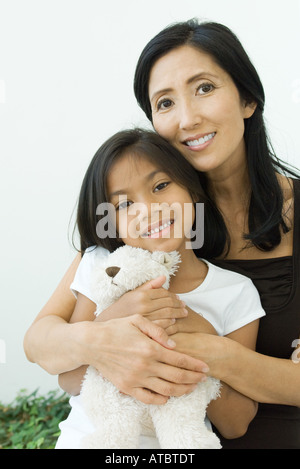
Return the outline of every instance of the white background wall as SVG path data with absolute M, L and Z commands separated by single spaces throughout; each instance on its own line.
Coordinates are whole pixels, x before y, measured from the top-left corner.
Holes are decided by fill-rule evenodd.
M 270 133 L 279 156 L 300 167 L 299 119 L 300 109 L 300 0 L 211 0 L 77 0 L 0 0 L 0 156 L 1 160 L 0 181 L 1 258 L 0 301 L 0 401 L 10 402 L 20 388 L 34 389 L 40 387 L 41 392 L 57 388 L 57 379 L 25 360 L 22 344 L 24 333 L 52 292 L 75 254 L 69 240 L 69 224 L 84 172 L 92 156 L 103 141 L 113 133 L 134 124 L 147 125 L 147 121 L 135 102 L 132 87 L 135 64 L 142 49 L 148 40 L 170 22 L 186 20 L 195 16 L 225 23 L 237 33 L 257 68 L 265 86 L 267 101 L 266 116 Z

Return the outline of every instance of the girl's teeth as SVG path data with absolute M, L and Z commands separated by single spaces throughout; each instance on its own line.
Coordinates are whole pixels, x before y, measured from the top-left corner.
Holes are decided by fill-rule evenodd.
M 212 139 L 215 135 L 215 132 L 208 134 L 201 138 L 194 140 L 188 141 L 185 143 L 189 146 L 194 146 L 201 145 Z
M 143 236 L 149 236 L 153 234 L 157 233 L 162 230 L 166 228 L 172 224 L 174 222 L 170 221 L 168 222 L 167 222 L 159 227 L 155 228 L 155 229 L 150 231 L 144 234 L 146 235 Z

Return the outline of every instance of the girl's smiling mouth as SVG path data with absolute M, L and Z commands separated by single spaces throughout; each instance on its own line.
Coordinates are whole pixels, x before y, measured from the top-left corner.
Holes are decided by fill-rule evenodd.
M 164 220 L 156 223 L 149 226 L 146 232 L 141 235 L 142 238 L 156 238 L 163 237 L 166 233 L 170 231 L 171 227 L 174 223 L 174 219 L 173 219 L 166 221 Z

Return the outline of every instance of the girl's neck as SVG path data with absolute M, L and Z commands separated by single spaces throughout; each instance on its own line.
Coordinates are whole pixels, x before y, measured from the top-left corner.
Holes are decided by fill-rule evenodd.
M 205 278 L 207 274 L 208 268 L 206 264 L 201 260 L 197 258 L 192 249 L 185 249 L 180 253 L 181 257 L 181 262 L 175 276 L 171 276 L 170 281 L 170 285 L 169 290 L 175 293 L 185 293 L 193 290 L 202 283 Z

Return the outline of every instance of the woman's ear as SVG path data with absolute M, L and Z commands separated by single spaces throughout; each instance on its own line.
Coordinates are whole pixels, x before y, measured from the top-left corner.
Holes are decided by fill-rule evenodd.
M 244 105 L 244 119 L 247 119 L 251 117 L 254 113 L 256 109 L 257 105 L 257 103 L 253 101 L 254 102 L 246 102 L 245 100 Z

